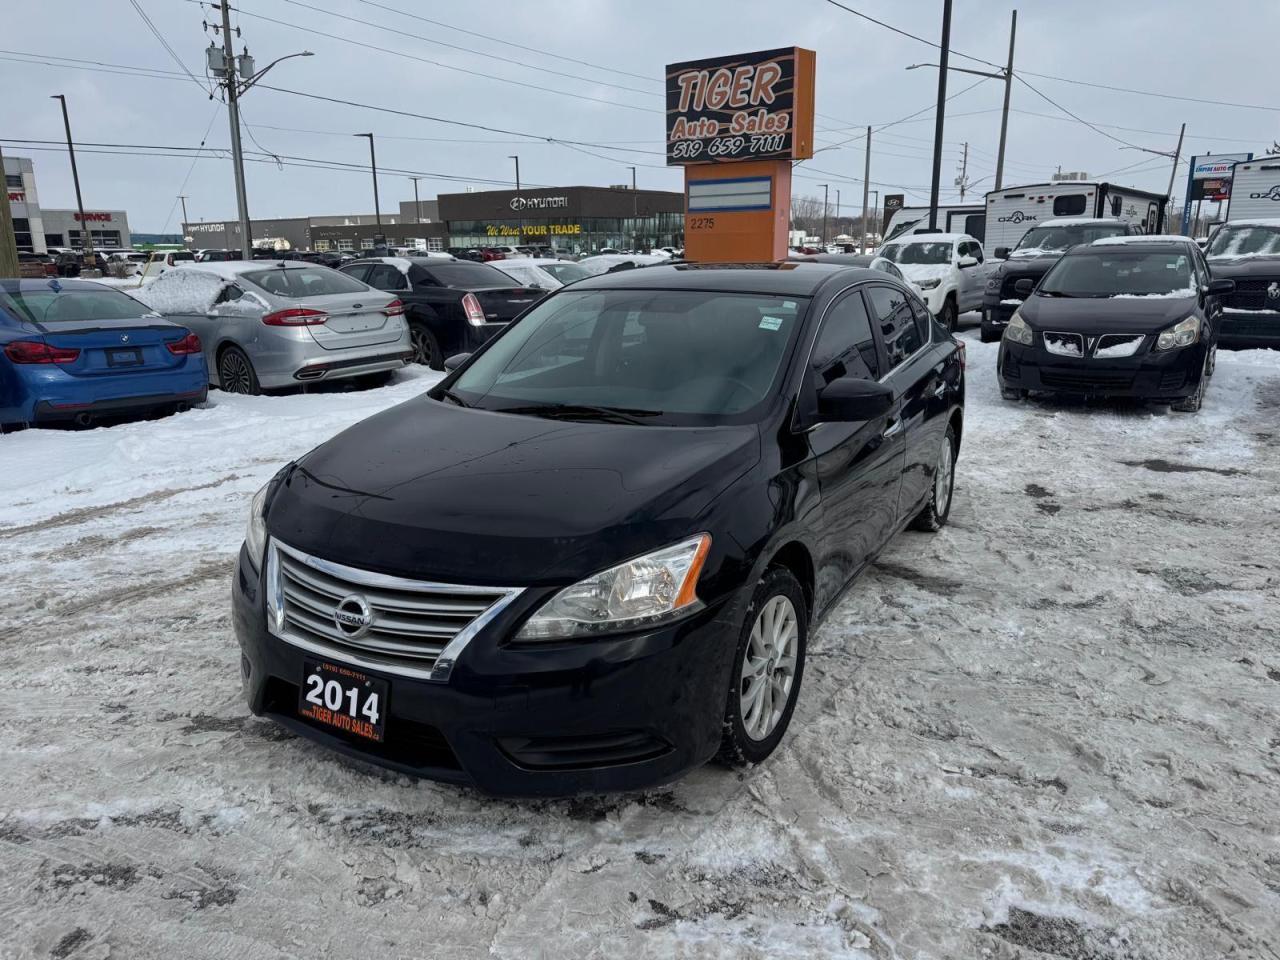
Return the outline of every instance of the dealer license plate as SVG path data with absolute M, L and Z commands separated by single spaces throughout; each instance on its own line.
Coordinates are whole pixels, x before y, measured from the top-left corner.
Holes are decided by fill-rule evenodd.
M 299 703 L 299 716 L 326 727 L 376 742 L 384 740 L 386 712 L 389 695 L 389 683 L 340 664 L 325 662 L 305 661 Z
M 143 363 L 141 348 L 116 348 L 107 350 L 108 367 L 137 366 Z

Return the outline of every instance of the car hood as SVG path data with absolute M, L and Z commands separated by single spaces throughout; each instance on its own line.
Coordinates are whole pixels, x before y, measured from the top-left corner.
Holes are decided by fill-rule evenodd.
M 940 279 L 948 275 L 952 268 L 950 264 L 907 264 L 895 263 L 902 274 L 910 281 L 915 282 L 932 279 Z
M 1001 277 L 1032 278 L 1038 278 L 1044 275 L 1048 270 L 1062 256 L 1061 252 L 1052 252 L 1034 256 L 1011 257 L 1003 262 L 1000 268 Z
M 1126 333 L 1153 333 L 1182 319 L 1195 310 L 1197 302 L 1195 297 L 1056 298 L 1036 295 L 1028 298 L 1020 309 L 1021 316 L 1036 329 L 1087 334 Z
M 1225 279 L 1250 278 L 1273 278 L 1280 277 L 1280 255 L 1223 257 L 1207 260 L 1213 278 Z
M 344 564 L 399 575 L 439 581 L 518 586 L 570 582 L 689 535 L 712 501 L 759 460 L 760 440 L 755 425 L 702 428 L 571 422 L 461 408 L 420 397 L 359 423 L 309 453 L 294 466 L 270 503 L 267 525 L 271 535 L 299 549 Z

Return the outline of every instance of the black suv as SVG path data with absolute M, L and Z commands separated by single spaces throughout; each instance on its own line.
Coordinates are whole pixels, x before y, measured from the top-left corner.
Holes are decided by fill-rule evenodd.
M 1003 247 L 995 248 L 993 256 L 1004 261 L 989 277 L 984 291 L 980 335 L 981 342 L 991 342 L 999 339 L 1010 318 L 1024 299 L 1018 290 L 1019 281 L 1030 280 L 1033 288 L 1066 249 L 1078 244 L 1086 244 L 1101 238 L 1134 235 L 1140 232 L 1132 225 L 1116 219 L 1059 219 L 1047 221 L 1028 230 L 1013 249 Z
M 1216 229 L 1205 250 L 1213 278 L 1234 280 L 1235 292 L 1224 300 L 1225 309 L 1219 341 L 1227 347 L 1280 347 L 1280 219 L 1229 222 Z
M 425 394 L 356 425 L 289 465 L 255 496 L 233 586 L 234 619 L 249 709 L 334 748 L 410 774 L 471 783 L 496 794 L 545 795 L 640 788 L 672 779 L 717 755 L 732 764 L 763 761 L 781 741 L 801 692 L 808 637 L 900 529 L 938 530 L 948 519 L 965 395 L 964 352 L 905 286 L 874 270 L 787 263 L 763 267 L 661 266 L 586 279 L 552 293 Z

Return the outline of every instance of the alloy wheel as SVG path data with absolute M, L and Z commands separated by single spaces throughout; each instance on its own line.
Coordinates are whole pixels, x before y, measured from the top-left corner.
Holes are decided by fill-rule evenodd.
M 432 358 L 432 350 L 429 333 L 423 328 L 415 325 L 410 328 L 411 343 L 413 350 L 413 358 L 415 363 L 430 366 Z
M 953 489 L 952 476 L 954 469 L 954 453 L 951 441 L 949 436 L 944 436 L 934 480 L 934 499 L 935 509 L 939 516 L 945 517 L 949 511 L 950 501 Z
M 739 687 L 739 708 L 745 733 L 754 741 L 763 741 L 772 734 L 786 710 L 795 680 L 799 629 L 795 607 L 787 596 L 773 596 L 761 609 L 753 625 L 744 658 Z
M 229 351 L 223 356 L 220 366 L 220 377 L 222 388 L 227 392 L 243 394 L 250 394 L 252 389 L 251 383 L 252 375 L 246 358 L 237 351 Z

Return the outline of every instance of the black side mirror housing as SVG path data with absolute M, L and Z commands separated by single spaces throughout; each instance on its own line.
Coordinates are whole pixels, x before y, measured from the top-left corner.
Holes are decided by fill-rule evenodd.
M 1207 287 L 1206 291 L 1209 295 L 1222 296 L 1233 294 L 1236 289 L 1236 280 L 1227 278 L 1211 279 Z
M 1010 248 L 1006 246 L 995 247 L 993 255 L 996 259 L 1008 259 L 1010 252 Z
M 1028 278 L 1016 280 L 1015 287 L 1015 292 L 1025 297 L 1031 294 L 1035 286 L 1034 281 Z
M 820 389 L 818 396 L 818 418 L 820 422 L 860 422 L 870 420 L 887 413 L 893 408 L 894 396 L 892 388 L 887 385 L 856 377 L 841 377 Z
M 452 355 L 444 360 L 445 371 L 450 372 L 456 369 L 468 360 L 472 353 L 467 352 Z

